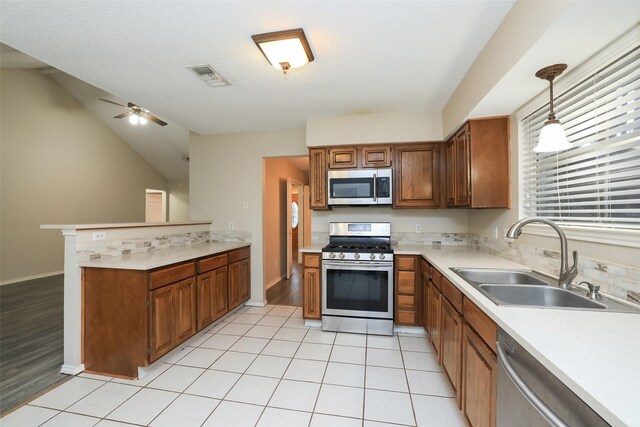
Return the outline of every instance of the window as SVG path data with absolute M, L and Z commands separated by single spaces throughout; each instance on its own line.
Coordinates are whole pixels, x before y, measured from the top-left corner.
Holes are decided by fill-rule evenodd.
M 522 129 L 520 175 L 522 181 L 521 204 L 524 216 L 541 216 L 565 225 L 576 225 L 597 228 L 640 229 L 640 45 L 601 68 L 559 95 L 555 102 L 557 116 L 565 128 L 568 139 L 573 145 L 571 149 L 556 153 L 534 153 L 533 148 L 537 142 L 539 134 L 548 114 L 548 103 L 521 120 Z

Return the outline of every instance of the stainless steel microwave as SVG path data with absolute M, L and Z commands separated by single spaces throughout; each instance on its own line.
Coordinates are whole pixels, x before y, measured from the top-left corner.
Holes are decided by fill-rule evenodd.
M 350 169 L 348 170 L 332 170 L 328 171 L 328 179 L 327 183 L 328 195 L 328 204 L 333 206 L 342 205 L 392 205 L 392 169 Z

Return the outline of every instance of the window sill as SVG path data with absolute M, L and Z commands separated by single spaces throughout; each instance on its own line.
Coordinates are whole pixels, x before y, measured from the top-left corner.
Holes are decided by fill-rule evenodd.
M 589 242 L 634 248 L 640 248 L 640 231 L 636 230 L 629 230 L 605 228 L 598 229 L 576 226 L 566 226 L 562 225 L 561 228 L 564 232 L 569 240 Z M 522 233 L 532 235 L 557 238 L 558 236 L 554 230 L 547 226 L 539 224 L 530 224 L 522 229 Z

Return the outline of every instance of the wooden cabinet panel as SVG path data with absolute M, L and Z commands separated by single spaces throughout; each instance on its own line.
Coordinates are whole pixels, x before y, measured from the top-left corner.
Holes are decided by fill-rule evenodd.
M 455 137 L 446 142 L 446 147 L 445 156 L 446 178 L 446 188 L 447 206 L 455 206 Z
M 242 303 L 250 298 L 250 264 L 249 259 L 245 259 L 238 262 L 239 266 L 240 298 Z
M 396 322 L 397 324 L 408 325 L 412 325 L 416 324 L 416 311 L 411 311 L 396 309 Z
M 394 147 L 394 208 L 434 208 L 440 206 L 439 183 L 439 144 L 429 143 L 425 144 L 402 144 Z
M 353 146 L 337 146 L 328 148 L 329 158 L 329 169 L 354 168 L 358 168 L 359 164 L 358 159 L 358 151 L 357 147 Z
M 416 273 L 413 271 L 396 271 L 396 290 L 399 295 L 415 295 L 415 289 Z
M 225 315 L 228 311 L 228 283 L 227 279 L 228 269 L 226 266 L 212 271 L 212 316 L 214 321 Z
M 361 155 L 361 168 L 380 168 L 391 167 L 391 145 L 376 145 L 374 146 L 364 146 L 360 147 Z
M 415 271 L 417 267 L 417 263 L 418 261 L 416 256 L 405 256 L 397 255 L 394 260 L 395 262 L 395 266 L 398 270 L 402 270 Z
M 467 125 L 458 132 L 454 138 L 454 159 L 455 165 L 454 169 L 455 173 L 454 181 L 455 183 L 454 201 L 455 206 L 466 206 L 470 204 L 471 197 L 470 190 L 470 141 L 469 126 Z
M 398 295 L 397 300 L 397 306 L 398 310 L 407 310 L 414 311 L 416 306 L 415 302 L 415 298 L 414 296 L 406 295 Z
M 447 279 L 444 277 L 442 277 L 441 288 L 442 293 L 458 313 L 463 313 L 463 295 L 461 291 L 456 287 Z
M 320 269 L 312 268 L 305 268 L 303 272 L 303 317 L 306 319 L 321 319 L 321 282 Z
M 175 344 L 174 311 L 173 292 L 173 286 L 167 286 L 151 291 L 151 304 L 150 345 L 150 360 L 153 361 L 165 354 L 173 348 Z
M 430 332 L 428 326 L 429 300 L 430 273 L 429 266 L 424 264 L 421 269 L 422 279 L 422 286 L 423 290 L 422 301 L 422 317 L 421 322 L 423 327 L 427 330 L 427 334 L 431 333 Z
M 439 290 L 441 289 L 442 275 L 436 268 L 432 266 L 431 268 L 431 272 L 432 282 L 437 289 Z
M 304 267 L 309 268 L 320 268 L 321 264 L 321 259 L 320 255 L 316 255 L 306 254 L 303 257 L 303 263 Z
M 395 323 L 406 325 L 418 325 L 421 312 L 418 302 L 421 301 L 421 289 L 418 293 L 418 256 L 411 256 L 399 255 L 394 257 L 394 261 L 395 315 Z
M 149 289 L 151 290 L 194 276 L 195 272 L 195 262 L 190 262 L 159 269 L 154 271 L 149 274 Z
M 236 307 L 241 303 L 240 286 L 240 267 L 239 263 L 229 264 L 228 277 L 228 309 L 232 310 Z
M 482 339 L 465 323 L 463 331 L 462 346 L 462 394 L 461 399 L 463 415 L 467 424 L 473 427 L 494 427 L 496 423 L 496 385 L 497 379 L 496 356 L 486 345 Z
M 438 360 L 440 360 L 441 351 L 440 350 L 440 342 L 441 300 L 441 294 L 432 281 L 429 289 L 428 308 L 428 314 L 427 312 L 430 335 L 429 336 L 430 340 L 435 350 L 435 352 L 438 356 Z
M 196 330 L 196 301 L 195 282 L 194 278 L 189 278 L 171 286 L 174 288 L 174 298 L 176 338 L 176 344 L 181 343 L 195 334 Z
M 497 327 L 494 321 L 482 311 L 471 301 L 467 298 L 464 298 L 463 305 L 463 313 L 465 321 L 470 325 L 486 344 L 494 353 L 496 352 L 497 332 Z
M 198 273 L 202 273 L 210 271 L 227 265 L 229 261 L 229 257 L 228 254 L 227 254 L 206 258 L 198 261 Z
M 309 172 L 310 194 L 310 208 L 314 210 L 328 210 L 329 208 L 327 201 L 327 150 L 324 148 L 315 148 L 313 149 L 309 149 Z
M 442 298 L 441 301 L 441 361 L 443 368 L 453 387 L 456 394 L 456 400 L 460 408 L 461 388 L 462 327 L 462 316 L 456 312 L 456 311 L 446 298 Z
M 214 287 L 213 276 L 215 272 L 210 271 L 208 272 L 199 274 L 197 280 L 197 320 L 198 330 L 201 330 L 210 324 L 214 321 L 213 314 Z
M 228 260 L 229 264 L 245 259 L 249 258 L 250 256 L 250 250 L 249 246 L 244 248 L 232 251 L 228 253 Z

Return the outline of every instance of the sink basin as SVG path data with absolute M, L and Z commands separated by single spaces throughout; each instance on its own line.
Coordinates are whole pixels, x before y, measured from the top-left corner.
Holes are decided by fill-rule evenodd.
M 499 284 L 522 285 L 550 285 L 553 281 L 544 276 L 530 271 L 509 270 L 491 269 L 484 269 L 479 268 L 475 269 L 451 269 L 457 274 L 468 282 L 474 284 Z
M 482 291 L 495 303 L 499 305 L 518 305 L 544 307 L 553 307 L 587 309 L 607 309 L 606 305 L 582 296 L 568 290 L 549 286 L 535 286 L 530 285 L 514 286 L 506 284 L 481 284 L 478 288 Z

